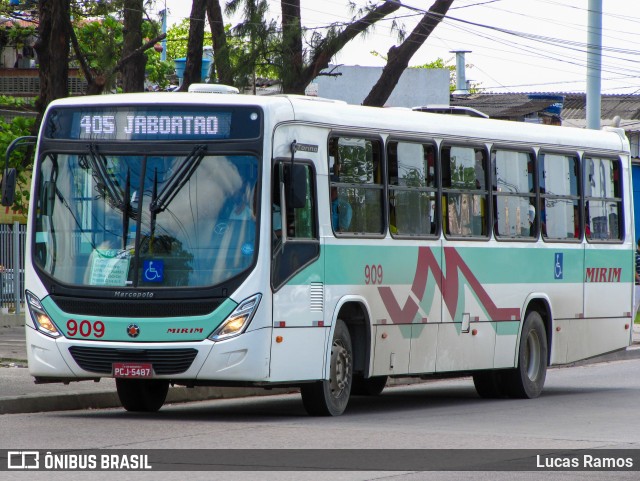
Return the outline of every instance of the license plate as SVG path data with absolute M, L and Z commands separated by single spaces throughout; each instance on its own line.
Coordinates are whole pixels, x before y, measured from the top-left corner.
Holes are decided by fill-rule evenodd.
M 117 378 L 149 378 L 153 376 L 152 364 L 142 363 L 113 363 L 113 376 Z

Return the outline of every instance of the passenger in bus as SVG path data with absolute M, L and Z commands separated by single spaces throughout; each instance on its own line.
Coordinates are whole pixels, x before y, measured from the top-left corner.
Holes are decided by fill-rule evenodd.
M 333 231 L 340 232 L 349 231 L 353 213 L 351 205 L 346 201 L 338 196 L 338 190 L 336 186 L 331 186 L 331 216 Z
M 578 213 L 578 208 L 574 206 L 574 238 L 578 239 L 581 235 L 580 230 L 580 221 Z M 586 238 L 590 238 L 591 237 L 591 233 L 590 228 L 588 222 L 586 222 L 585 225 L 585 234 Z

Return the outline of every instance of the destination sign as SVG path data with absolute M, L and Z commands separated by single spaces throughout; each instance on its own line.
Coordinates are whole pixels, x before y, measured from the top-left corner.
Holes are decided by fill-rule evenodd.
M 85 140 L 206 140 L 247 139 L 259 137 L 261 123 L 258 108 L 231 108 L 220 111 L 209 109 L 186 109 L 182 106 L 159 107 L 151 108 L 147 106 L 135 107 L 126 107 L 100 107 L 61 108 L 50 111 L 45 122 L 45 137 L 52 139 Z
M 80 139 L 91 138 L 96 135 L 115 135 L 119 138 L 125 135 L 131 137 L 150 135 L 161 135 L 180 136 L 185 135 L 208 136 L 228 138 L 230 131 L 230 122 L 231 114 L 226 113 L 214 115 L 131 115 L 121 116 L 96 114 L 92 115 L 82 115 L 79 122 L 80 132 Z

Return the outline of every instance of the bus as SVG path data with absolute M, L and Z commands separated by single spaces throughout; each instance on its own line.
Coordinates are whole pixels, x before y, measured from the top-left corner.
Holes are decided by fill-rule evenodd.
M 632 193 L 629 143 L 620 129 L 596 131 L 430 113 L 398 108 L 372 108 L 304 96 L 259 97 L 192 92 L 128 94 L 56 100 L 47 109 L 38 138 L 30 202 L 26 256 L 26 333 L 29 371 L 37 382 L 68 382 L 113 378 L 124 409 L 137 412 L 156 412 L 164 403 L 170 386 L 297 387 L 309 415 L 341 415 L 351 396 L 380 395 L 390 378 L 470 376 L 480 398 L 535 398 L 542 393 L 548 366 L 561 365 L 626 348 L 631 342 L 634 279 Z

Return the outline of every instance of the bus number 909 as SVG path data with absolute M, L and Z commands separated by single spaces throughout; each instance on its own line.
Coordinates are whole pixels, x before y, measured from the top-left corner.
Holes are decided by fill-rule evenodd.
M 381 284 L 383 279 L 383 267 L 379 264 L 377 265 L 366 265 L 364 270 L 365 280 L 365 284 L 369 285 L 370 284 Z
M 96 321 L 92 323 L 88 320 L 84 320 L 79 323 L 73 319 L 69 319 L 66 324 L 67 330 L 67 335 L 72 338 L 78 334 L 82 337 L 89 337 L 93 334 L 94 337 L 99 338 L 103 337 L 105 332 L 105 327 L 103 321 Z

